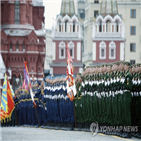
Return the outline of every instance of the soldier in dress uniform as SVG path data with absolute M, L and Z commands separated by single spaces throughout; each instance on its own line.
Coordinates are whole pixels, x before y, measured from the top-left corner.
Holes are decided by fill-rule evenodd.
M 131 126 L 131 100 L 132 84 L 132 77 L 130 71 L 130 63 L 128 62 L 124 62 L 124 78 L 123 82 L 124 80 L 123 87 L 123 95 L 122 100 L 123 102 L 122 106 L 123 104 L 122 111 L 122 120 L 123 126 Z M 123 132 L 123 134 L 121 136 L 125 138 L 130 138 L 131 136 L 131 134 L 126 132 Z
M 139 108 L 140 106 L 141 104 L 141 64 L 137 64 L 138 68 L 138 89 L 139 101 L 139 105 L 138 109 L 139 109 L 139 117 L 138 120 L 139 118 L 138 127 L 139 125 L 138 129 L 139 128 L 138 132 L 137 137 L 141 139 L 141 119 L 140 121 L 141 117 L 141 108 Z
M 139 138 L 141 138 L 141 124 L 140 117 L 141 119 L 141 115 L 140 111 L 141 112 L 140 108 L 141 102 L 141 95 L 140 91 L 141 87 L 140 70 L 140 64 L 136 64 L 138 65 L 132 65 L 132 77 L 133 77 L 132 81 L 133 85 L 132 90 L 132 100 L 131 111 L 131 115 L 132 125 L 134 126 L 138 125 L 138 132 L 132 133 L 133 136 Z
M 23 112 L 24 98 L 24 91 L 23 91 L 20 89 L 18 89 L 18 92 L 20 96 L 19 101 L 18 108 L 19 106 L 19 124 L 22 125 L 24 124 L 24 119 L 23 118 L 24 114 L 23 116 L 24 113 Z
M 115 62 L 112 67 L 112 72 L 113 70 L 111 78 L 111 82 L 112 96 L 112 115 L 113 119 L 112 124 L 113 126 L 117 125 L 118 121 L 117 120 L 117 114 L 118 116 L 117 111 L 118 104 L 117 106 L 118 103 L 117 102 L 118 97 L 117 90 L 118 85 L 117 84 L 118 73 L 119 63 L 117 62 Z
M 136 113 L 137 115 L 137 108 L 135 108 L 136 106 L 136 102 L 137 104 L 136 100 L 137 100 L 136 96 L 136 92 L 137 78 L 137 73 L 135 71 L 135 67 L 137 66 L 133 65 L 131 67 L 132 81 L 132 87 L 133 85 L 131 93 L 132 98 L 131 103 L 131 118 L 132 126 L 135 126 L 136 124 L 137 119 L 135 118 L 137 118 Z
M 76 97 L 74 98 L 75 108 L 75 116 L 77 124 L 77 130 L 82 130 L 82 124 L 81 120 L 82 116 L 82 104 L 81 95 L 82 97 L 81 93 L 82 89 L 81 82 L 82 84 L 81 74 L 79 74 L 81 73 L 77 74 L 77 76 L 75 80 L 76 85 L 77 93 Z
M 112 76 L 111 78 L 112 74 L 112 65 L 111 64 L 107 64 L 106 67 L 107 73 L 105 81 L 105 89 L 107 100 L 107 112 L 106 114 L 107 116 L 106 115 L 107 119 L 106 117 L 107 125 L 112 125 L 112 92 L 111 91 L 112 87 L 111 82 Z

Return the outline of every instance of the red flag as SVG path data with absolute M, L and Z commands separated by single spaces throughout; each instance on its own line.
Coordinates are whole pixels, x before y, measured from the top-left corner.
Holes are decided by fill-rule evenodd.
M 1 120 L 5 119 L 6 115 L 7 115 L 3 109 L 1 109 L 0 114 L 0 118 Z
M 7 99 L 8 103 L 7 101 L 8 110 L 8 114 L 7 112 L 8 117 L 11 117 L 13 111 L 15 107 L 13 97 L 12 98 L 12 93 L 10 88 L 9 81 L 7 81 Z

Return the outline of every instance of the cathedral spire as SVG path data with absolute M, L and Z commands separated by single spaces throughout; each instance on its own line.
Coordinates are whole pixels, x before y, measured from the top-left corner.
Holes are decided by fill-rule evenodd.
M 101 7 L 100 14 L 104 15 L 104 16 L 108 14 L 112 16 L 116 15 L 117 13 L 118 15 L 118 11 L 117 0 L 103 0 L 101 3 Z
M 70 16 L 74 15 L 75 13 L 75 9 L 74 0 L 62 0 L 61 7 L 60 14 L 64 16 L 67 14 Z

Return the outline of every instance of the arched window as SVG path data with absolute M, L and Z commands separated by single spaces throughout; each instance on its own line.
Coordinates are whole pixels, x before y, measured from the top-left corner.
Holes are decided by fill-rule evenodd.
M 75 32 L 75 22 L 73 22 L 73 32 Z
M 12 89 L 15 91 L 17 87 L 16 76 L 14 76 L 16 75 L 12 76 Z
M 12 87 L 15 92 L 15 88 L 16 90 L 17 88 L 21 83 L 20 78 L 20 76 L 16 77 L 14 74 L 12 77 L 13 82 L 12 80 Z
M 59 21 L 59 32 L 61 32 L 61 21 Z
M 114 43 L 113 41 L 109 43 L 109 59 L 114 60 L 112 59 L 116 59 L 116 46 L 115 41 Z
M 12 51 L 12 44 L 10 42 L 10 51 Z
M 67 27 L 68 21 L 66 19 L 65 24 L 65 32 L 67 32 Z
M 71 40 L 68 45 L 68 46 L 70 53 L 72 59 L 74 59 L 74 44 Z
M 15 23 L 19 23 L 20 19 L 20 9 L 19 11 L 20 7 L 19 4 L 19 0 L 16 0 L 15 3 Z
M 106 23 L 106 32 L 110 32 L 111 24 L 110 20 L 109 19 Z
M 18 52 L 19 48 L 18 43 L 16 46 L 16 49 Z
M 23 51 L 25 51 L 25 44 L 23 44 Z
M 119 23 L 120 22 L 116 21 L 116 32 L 119 32 Z
M 99 24 L 99 32 L 102 32 L 102 21 L 100 19 Z
M 66 49 L 65 51 L 66 46 L 64 42 L 63 41 L 59 43 L 59 59 L 65 59 L 65 53 Z
M 103 60 L 106 59 L 106 43 L 102 41 L 99 46 L 99 59 Z

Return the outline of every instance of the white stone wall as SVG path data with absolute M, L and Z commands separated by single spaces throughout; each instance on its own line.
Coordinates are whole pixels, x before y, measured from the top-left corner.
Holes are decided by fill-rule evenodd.
M 141 1 L 139 6 L 139 2 L 140 1 L 136 0 L 135 5 L 129 4 L 129 1 L 125 0 L 123 0 L 127 2 L 126 3 L 120 2 L 122 3 L 118 2 L 119 14 L 121 14 L 124 20 L 125 24 L 125 35 L 126 39 L 125 46 L 125 61 L 135 60 L 137 64 L 138 63 L 141 63 L 140 52 L 141 54 Z M 136 26 L 136 35 L 130 35 L 130 26 Z M 136 9 L 136 18 L 130 18 L 130 10 L 132 9 Z M 136 43 L 136 51 L 134 52 L 130 52 L 130 43 Z
M 134 1 L 124 0 L 117 0 L 118 4 L 118 11 L 121 16 L 122 14 L 123 22 L 124 20 L 125 30 L 125 40 L 126 38 L 125 45 L 125 61 L 135 60 L 137 64 L 138 63 L 141 63 L 141 1 L 139 0 Z M 90 52 L 92 52 L 92 48 L 93 46 L 91 40 L 92 42 L 92 25 L 90 21 L 91 20 L 96 21 L 93 19 L 94 15 L 94 10 L 98 10 L 100 14 L 100 4 L 94 4 L 94 1 L 92 0 L 86 0 L 85 11 L 85 20 L 83 24 L 84 26 L 84 49 L 83 56 L 89 55 L 87 54 Z M 130 10 L 132 9 L 136 9 L 136 19 L 130 18 Z M 136 26 L 136 35 L 130 35 L 130 26 Z M 130 43 L 136 43 L 136 52 L 130 52 Z M 83 62 L 83 63 L 87 64 L 87 61 Z M 101 0 L 100 1 L 101 3 Z
M 53 62 L 52 61 L 54 58 L 54 46 L 52 45 L 54 45 L 52 41 L 52 31 L 50 30 L 46 30 L 46 50 L 45 48 L 46 52 L 45 57 L 44 70 L 50 70 L 50 68 L 49 64 Z

